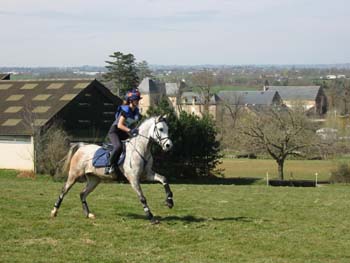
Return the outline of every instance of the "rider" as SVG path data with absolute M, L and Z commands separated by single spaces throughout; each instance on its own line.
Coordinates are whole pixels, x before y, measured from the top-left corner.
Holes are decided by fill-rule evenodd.
M 113 145 L 113 149 L 110 156 L 109 163 L 105 170 L 105 174 L 109 174 L 114 171 L 120 156 L 122 152 L 122 145 L 121 140 L 125 140 L 130 137 L 138 135 L 138 128 L 132 128 L 142 117 L 138 109 L 139 101 L 142 98 L 138 89 L 133 89 L 130 91 L 128 91 L 125 98 L 126 102 L 124 105 L 119 106 L 115 115 L 116 119 L 111 126 L 109 131 L 108 136 L 110 140 Z

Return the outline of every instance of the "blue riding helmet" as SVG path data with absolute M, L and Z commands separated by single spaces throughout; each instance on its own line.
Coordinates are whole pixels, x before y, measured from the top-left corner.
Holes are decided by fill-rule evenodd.
M 132 90 L 127 92 L 126 97 L 125 96 L 126 101 L 133 101 L 142 99 L 141 95 L 138 89 L 134 89 Z

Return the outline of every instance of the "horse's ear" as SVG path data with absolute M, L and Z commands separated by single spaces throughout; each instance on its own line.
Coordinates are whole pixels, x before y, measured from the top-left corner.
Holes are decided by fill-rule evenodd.
M 158 122 L 166 121 L 166 120 L 168 116 L 168 114 L 165 114 L 158 116 L 156 120 Z

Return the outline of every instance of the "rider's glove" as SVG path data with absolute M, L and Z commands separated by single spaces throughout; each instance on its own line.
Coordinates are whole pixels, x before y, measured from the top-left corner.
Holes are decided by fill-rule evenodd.
M 137 136 L 139 131 L 138 132 L 138 128 L 134 128 L 130 130 L 130 135 L 133 137 Z

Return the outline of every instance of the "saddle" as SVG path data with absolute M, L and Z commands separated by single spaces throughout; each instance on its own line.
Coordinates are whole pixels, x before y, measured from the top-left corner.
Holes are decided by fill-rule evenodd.
M 97 168 L 105 167 L 109 165 L 110 154 L 113 149 L 113 145 L 111 144 L 104 144 L 99 148 L 98 148 L 94 154 L 92 162 L 93 166 Z M 124 162 L 125 156 L 126 147 L 125 146 L 125 142 L 123 142 L 122 145 L 123 150 L 117 163 L 118 167 L 120 165 Z

